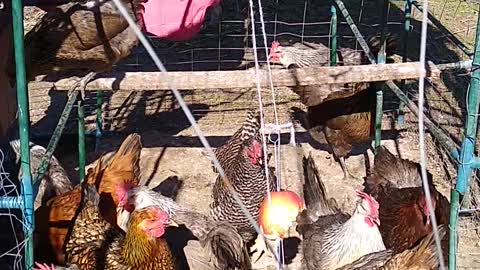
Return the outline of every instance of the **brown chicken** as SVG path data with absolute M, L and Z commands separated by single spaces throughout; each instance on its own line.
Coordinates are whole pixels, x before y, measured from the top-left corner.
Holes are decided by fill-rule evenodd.
M 420 165 L 416 163 L 396 157 L 384 146 L 380 146 L 377 150 L 373 173 L 366 178 L 365 187 L 365 191 L 375 197 L 380 204 L 380 208 L 379 213 L 381 222 L 380 229 L 386 247 L 393 250 L 396 254 L 412 247 L 421 239 L 427 235 L 432 231 L 432 226 L 425 195 L 423 190 L 420 169 Z M 432 202 L 437 220 L 437 224 L 448 224 L 449 210 L 449 205 L 448 201 L 441 193 L 437 191 L 433 183 L 431 174 L 428 174 L 428 180 L 432 197 Z M 447 247 L 448 236 L 442 243 L 444 254 L 447 254 Z
M 178 226 L 174 221 L 170 219 L 167 213 L 157 207 L 149 207 L 138 210 L 134 210 L 129 219 L 127 233 L 125 234 L 103 218 L 100 212 L 99 205 L 101 199 L 94 185 L 85 185 L 81 206 L 69 239 L 66 245 L 66 261 L 77 266 L 83 270 L 94 270 L 98 269 L 113 270 L 123 269 L 128 270 L 149 270 L 153 269 L 162 270 L 175 270 L 175 260 L 166 241 L 161 237 L 165 234 L 165 226 Z
M 142 147 L 139 134 L 131 134 L 124 141 L 107 166 L 103 168 L 101 158 L 97 164 L 95 170 L 91 169 L 88 172 L 85 181 L 89 184 L 94 184 L 99 190 L 101 199 L 99 207 L 102 214 L 109 223 L 116 224 L 116 207 L 121 199 L 116 196 L 116 190 L 125 188 L 123 186 L 134 186 L 138 184 L 139 174 L 139 160 Z M 39 244 L 36 250 L 37 259 L 41 262 L 56 262 L 59 264 L 64 264 L 64 256 L 63 249 L 68 230 L 72 223 L 76 211 L 81 201 L 81 186 L 79 184 L 71 191 L 55 197 L 50 200 L 36 211 L 35 217 L 37 232 L 39 236 Z
M 366 255 L 352 263 L 337 270 L 358 270 L 362 269 L 379 270 L 434 270 L 438 269 L 439 261 L 436 252 L 436 247 L 433 234 L 432 232 L 421 240 L 417 246 L 394 255 L 391 250 L 387 250 L 373 253 Z M 439 235 L 440 239 L 444 238 L 446 231 L 445 225 L 441 225 L 439 228 Z
M 374 130 L 374 122 L 371 117 L 376 108 L 375 91 L 375 85 L 368 83 L 357 83 L 352 86 L 344 85 L 337 85 L 297 87 L 293 89 L 300 97 L 301 101 L 308 107 L 306 119 L 306 127 L 314 139 L 319 142 L 330 145 L 334 157 L 340 164 L 345 178 L 352 176 L 348 170 L 344 160 L 348 155 L 354 146 L 371 142 Z M 297 45 L 286 47 L 280 45 L 276 42 L 272 44 L 269 57 L 274 62 L 278 62 L 287 68 L 292 67 L 323 66 L 329 65 L 329 49 L 321 45 L 316 50 Z M 342 61 L 338 64 L 357 65 L 369 63 L 364 53 L 347 48 L 343 48 L 338 51 L 338 56 Z M 387 56 L 392 54 L 396 48 L 395 35 L 387 35 Z M 378 54 L 380 44 L 378 36 L 374 36 L 368 40 L 369 46 L 374 54 Z
M 94 76 L 96 72 L 101 72 L 110 70 L 113 64 L 128 56 L 132 48 L 138 44 L 138 40 L 135 34 L 126 21 L 121 15 L 111 0 L 104 1 L 89 0 L 85 1 L 70 1 L 48 12 L 25 37 L 25 58 L 27 79 L 32 80 L 38 75 L 69 71 L 84 72 L 83 75 L 88 74 L 79 83 L 80 88 L 83 92 L 86 85 Z M 143 26 L 141 14 L 145 0 L 124 0 L 123 3 L 132 17 L 137 19 L 139 26 Z M 15 77 L 14 61 L 12 58 L 8 71 L 12 85 Z
M 350 93 L 344 93 L 336 92 L 331 94 L 320 104 L 308 107 L 306 118 L 307 122 L 307 127 L 312 138 L 321 143 L 326 143 L 330 145 L 334 157 L 340 164 L 344 174 L 344 178 L 353 177 L 349 171 L 345 163 L 345 159 L 348 155 L 355 145 L 365 144 L 371 142 L 374 132 L 374 122 L 371 117 L 376 109 L 375 90 L 372 86 L 367 89 L 362 91 Z

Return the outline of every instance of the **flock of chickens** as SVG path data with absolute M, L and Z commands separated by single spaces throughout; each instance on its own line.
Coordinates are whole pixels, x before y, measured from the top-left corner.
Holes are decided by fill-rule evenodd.
M 382 146 L 378 148 L 373 171 L 365 178 L 365 191 L 356 191 L 359 199 L 352 214 L 342 212 L 333 198 L 329 198 L 312 156 L 304 157 L 304 202 L 298 196 L 278 198 L 292 201 L 296 204 L 283 204 L 285 211 L 278 212 L 266 223 L 265 209 L 266 183 L 258 113 L 249 112 L 243 125 L 224 145 L 214 150 L 230 184 L 218 177 L 212 191 L 213 201 L 210 214 L 206 215 L 186 209 L 174 200 L 180 190 L 182 181 L 174 177 L 168 178 L 153 189 L 139 185 L 141 138 L 138 134 L 129 134 L 111 159 L 100 157 L 94 166 L 88 170 L 85 180 L 73 188 L 69 182 L 63 183 L 63 189 L 54 185 L 56 178 L 45 179 L 44 189 L 51 189 L 57 194 L 39 205 L 35 213 L 35 249 L 36 269 L 190 269 L 177 261 L 183 251 L 172 244 L 177 232 L 169 227 L 181 227 L 188 231 L 190 241 L 198 241 L 203 249 L 205 264 L 214 269 L 252 269 L 252 243 L 257 237 L 254 228 L 243 214 L 229 191 L 230 187 L 234 189 L 253 217 L 257 219 L 268 240 L 283 237 L 292 226 L 303 237 L 304 268 L 310 269 L 437 269 L 439 263 L 432 234 L 432 224 L 423 191 L 419 164 L 398 158 Z M 437 222 L 439 226 L 444 256 L 447 251 L 446 225 L 448 221 L 449 207 L 447 199 L 436 190 L 430 175 L 429 180 Z M 2 145 L 2 151 L 9 157 L 15 157 L 18 149 L 18 140 Z M 58 161 L 54 159 L 47 172 L 60 171 Z M 275 195 L 276 187 L 273 183 L 269 188 Z M 33 146 L 32 151 L 43 149 L 39 146 Z M 269 169 L 274 183 L 273 168 Z M 32 160 L 38 159 L 39 155 L 32 155 Z M 272 197 L 272 205 L 279 202 Z
M 205 254 L 204 263 L 214 269 L 250 269 L 270 241 L 277 242 L 293 227 L 303 237 L 304 269 L 437 269 L 439 263 L 432 235 L 432 224 L 423 190 L 419 165 L 395 156 L 385 147 L 378 147 L 374 167 L 365 178 L 364 191 L 357 191 L 358 199 L 354 212 L 350 214 L 342 212 L 333 198 L 329 198 L 312 156 L 304 157 L 304 201 L 294 193 L 274 198 L 285 208 L 275 216 L 270 215 L 269 203 L 265 204 L 267 188 L 276 195 L 277 183 L 272 166 L 265 171 L 264 157 L 258 112 L 250 111 L 244 123 L 225 144 L 215 150 L 215 154 L 225 172 L 228 182 L 218 176 L 212 190 L 211 213 L 206 215 L 189 210 L 175 201 L 176 194 L 181 191 L 182 180 L 170 177 L 153 190 L 139 184 L 141 136 L 130 133 L 111 159 L 101 157 L 79 185 L 73 187 L 57 159 L 52 157 L 35 202 L 35 257 L 37 269 L 189 269 L 179 261 L 183 251 L 172 243 L 179 228 L 189 231 L 189 240 L 198 241 Z M 35 75 L 63 71 L 84 71 L 87 76 L 79 83 L 82 89 L 96 73 L 108 70 L 115 63 L 128 55 L 138 40 L 111 1 L 71 1 L 48 12 L 25 38 L 25 53 L 28 79 L 32 79 Z M 294 89 L 308 109 L 304 120 L 313 139 L 331 146 L 333 155 L 339 161 L 346 178 L 351 177 L 344 160 L 355 145 L 371 142 L 373 131 L 372 114 L 375 110 L 375 85 L 367 82 L 350 85 L 335 85 L 341 91 L 331 91 L 325 96 L 318 85 Z M 271 45 L 270 60 L 287 68 L 330 64 L 328 47 L 310 48 L 304 45 L 283 46 L 275 42 Z M 449 204 L 447 199 L 437 191 L 429 174 L 429 183 L 445 259 L 447 254 Z M 367 63 L 364 54 L 342 47 L 338 52 L 339 64 L 356 65 Z M 13 138 L 7 142 L 0 142 L 6 163 L 19 164 L 19 142 Z M 234 190 L 258 224 L 267 238 L 260 237 L 236 202 L 230 190 Z M 124 1 L 140 26 L 143 0 Z M 32 144 L 31 151 L 33 168 L 38 163 L 46 149 Z M 379 38 L 374 36 L 368 40 L 372 53 L 377 54 L 380 46 Z M 395 49 L 395 37 L 388 35 L 386 52 L 389 56 Z M 14 70 L 8 70 L 13 85 Z M 22 173 L 12 169 L 13 175 Z

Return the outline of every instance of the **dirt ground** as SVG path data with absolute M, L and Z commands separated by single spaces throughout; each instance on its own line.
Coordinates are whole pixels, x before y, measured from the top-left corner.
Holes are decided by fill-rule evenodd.
M 170 93 L 147 91 L 138 93 L 130 92 L 106 93 L 103 117 L 105 130 L 113 133 L 105 135 L 97 152 L 93 151 L 94 139 L 87 140 L 88 163 L 92 163 L 103 152 L 114 151 L 129 132 L 141 133 L 144 146 L 141 162 L 143 182 L 153 187 L 168 176 L 176 175 L 184 180 L 184 186 L 179 195 L 178 202 L 202 213 L 208 213 L 212 186 L 215 176 L 207 159 L 203 156 L 201 144 Z M 290 117 L 290 111 L 293 106 L 305 109 L 291 89 L 276 89 L 280 123 L 295 122 L 297 147 L 288 145 L 288 134 L 282 135 L 281 158 L 282 187 L 302 194 L 303 173 L 301 166 L 302 156 L 312 153 L 330 197 L 335 198 L 346 212 L 352 212 L 355 200 L 354 190 L 362 188 L 362 180 L 344 180 L 340 166 L 333 159 L 326 146 L 314 143 L 298 121 Z M 231 1 L 225 1 L 232 4 L 225 7 L 224 12 L 232 20 L 223 22 L 221 43 L 217 36 L 176 44 L 154 40 L 169 70 L 208 70 L 240 68 L 248 68 L 252 60 L 251 39 L 242 37 L 245 33 L 237 25 L 243 26 L 244 13 Z M 212 146 L 217 147 L 227 140 L 240 125 L 248 109 L 256 107 L 256 89 L 213 89 L 206 91 L 182 91 L 204 133 Z M 464 115 L 464 103 L 469 77 L 446 73 L 441 79 L 427 82 L 426 114 L 459 144 L 461 138 Z M 417 118 L 410 112 L 406 112 L 404 125 L 396 125 L 392 113 L 398 109 L 398 101 L 388 89 L 385 93 L 382 145 L 386 145 L 393 153 L 414 161 L 419 161 Z M 66 100 L 66 92 L 58 92 L 50 89 L 49 85 L 31 83 L 30 88 L 30 106 L 34 133 L 52 133 Z M 458 269 L 480 269 L 480 239 L 478 229 L 478 219 L 467 217 L 460 220 L 460 241 L 458 255 Z M 456 176 L 455 168 L 438 142 L 427 134 L 428 167 L 439 190 L 448 198 L 451 184 Z M 305 15 L 303 22 L 329 21 L 329 4 L 308 2 L 309 7 L 301 1 L 288 0 L 278 10 L 278 20 L 295 21 Z M 437 28 L 429 26 L 429 36 L 428 59 L 436 63 L 455 62 L 466 58 Z M 354 19 L 360 22 L 360 29 L 364 35 L 378 30 L 378 10 L 368 1 L 345 1 Z M 62 141 L 56 153 L 74 181 L 78 179 L 75 135 Z M 329 28 L 317 25 L 305 27 L 278 25 L 278 33 L 303 31 L 305 41 L 328 44 L 328 38 L 317 37 L 328 33 Z M 460 31 L 452 12 L 441 16 L 442 10 L 454 10 L 455 6 L 446 8 L 441 0 L 433 1 L 432 12 L 442 17 L 448 27 L 455 29 L 469 46 L 475 29 Z M 418 58 L 419 20 L 420 12 L 416 11 L 412 22 L 413 30 L 408 43 L 409 48 L 408 59 L 415 62 Z M 394 1 L 390 14 L 390 32 L 402 33 L 403 1 Z M 356 151 L 345 161 L 351 172 L 359 178 L 365 176 L 365 161 L 361 151 Z M 140 48 L 132 57 L 116 68 L 120 70 L 148 70 L 152 63 L 139 61 L 143 55 Z M 356 46 L 347 25 L 339 23 L 339 46 Z M 91 93 L 86 100 L 89 130 L 93 127 L 95 94 Z M 265 88 L 262 92 L 266 105 L 267 122 L 273 122 L 270 91 Z M 300 265 L 302 255 L 300 251 L 287 259 L 287 269 L 302 269 Z M 463 3 L 454 14 L 462 17 L 465 25 L 470 23 L 471 11 Z M 415 82 L 406 81 L 406 86 L 413 101 L 417 100 L 417 86 Z M 190 259 L 191 269 L 206 269 L 193 254 Z M 264 6 L 266 17 L 273 20 L 275 7 L 269 4 Z M 274 264 L 272 259 L 264 258 L 255 267 L 261 269 Z M 278 38 L 295 42 L 298 38 L 278 34 Z M 76 120 L 72 117 L 67 133 L 76 129 Z M 199 248 L 194 242 L 188 245 L 189 255 Z M 267 32 L 274 32 L 273 27 L 269 24 Z M 370 164 L 373 164 L 373 155 L 369 152 Z M 473 186 L 474 197 L 480 194 Z M 464 207 L 479 207 L 471 204 Z M 401 61 L 398 54 L 395 61 Z

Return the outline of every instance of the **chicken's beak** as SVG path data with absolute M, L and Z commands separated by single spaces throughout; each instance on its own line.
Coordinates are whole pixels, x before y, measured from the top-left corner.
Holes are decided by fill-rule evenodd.
M 380 220 L 378 216 L 374 218 L 372 218 L 375 224 L 377 224 L 377 226 L 380 226 Z
M 169 219 L 169 221 L 164 225 L 167 227 L 171 226 L 172 227 L 179 227 L 179 226 L 176 222 L 171 219 Z

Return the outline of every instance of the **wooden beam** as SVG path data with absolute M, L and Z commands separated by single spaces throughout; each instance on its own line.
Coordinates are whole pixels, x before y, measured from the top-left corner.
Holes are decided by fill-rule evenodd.
M 323 67 L 315 67 L 292 69 L 272 69 L 273 82 L 276 87 L 286 87 L 331 84 L 339 84 L 359 82 L 369 82 L 408 79 L 415 79 L 419 77 L 419 62 L 387 64 L 378 65 L 376 64 L 351 66 Z M 182 90 L 215 89 L 238 88 L 256 88 L 256 78 L 254 69 L 248 70 L 224 71 L 169 72 L 169 77 L 177 89 Z M 94 80 L 88 84 L 87 89 L 92 91 L 111 90 L 116 91 L 120 90 L 129 91 L 160 90 L 170 90 L 169 86 L 164 79 L 164 75 L 159 72 L 129 72 L 123 73 L 118 72 L 101 74 L 101 77 Z M 56 90 L 69 90 L 73 84 L 73 80 L 69 78 L 60 80 L 55 83 Z M 427 77 L 439 78 L 441 72 L 433 63 L 429 62 L 427 66 Z M 267 70 L 260 70 L 260 83 L 262 87 L 269 87 L 268 74 Z

